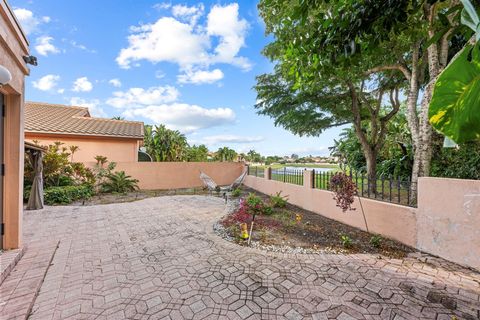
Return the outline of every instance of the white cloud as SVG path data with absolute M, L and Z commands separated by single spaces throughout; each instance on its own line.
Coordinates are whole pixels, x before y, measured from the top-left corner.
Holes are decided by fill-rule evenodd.
M 158 3 L 153 5 L 152 8 L 156 9 L 157 10 L 163 10 L 171 8 L 171 3 L 168 3 L 164 2 L 162 3 Z
M 100 101 L 97 99 L 86 100 L 78 97 L 72 97 L 70 100 L 70 104 L 74 106 L 88 107 L 91 116 L 96 117 L 107 117 L 107 115 L 101 107 L 99 107 Z
M 141 26 L 133 29 L 136 32 L 128 37 L 129 46 L 121 50 L 116 60 L 120 67 L 125 68 L 129 68 L 132 62 L 145 59 L 153 63 L 164 61 L 175 63 L 181 66 L 186 66 L 201 63 L 207 63 L 209 58 L 206 49 L 209 44 L 207 35 L 201 34 L 197 34 L 193 32 L 193 27 L 170 17 L 165 17 L 159 19 L 156 23 Z
M 129 68 L 138 61 L 146 60 L 152 63 L 167 62 L 177 64 L 181 71 L 192 70 L 203 70 L 216 63 L 223 63 L 236 65 L 245 70 L 251 69 L 251 65 L 247 58 L 238 55 L 241 48 L 245 46 L 245 40 L 248 24 L 246 20 L 239 17 L 239 5 L 234 3 L 226 6 L 217 5 L 213 6 L 204 24 L 199 24 L 198 20 L 203 14 L 204 9 L 202 5 L 192 7 L 177 5 L 172 7 L 172 17 L 162 17 L 153 23 L 130 27 L 132 34 L 128 36 L 128 46 L 122 49 L 116 59 L 119 66 L 123 68 Z
M 185 21 L 192 25 L 196 25 L 196 24 L 198 20 L 204 13 L 204 6 L 201 2 L 198 6 L 191 6 L 191 7 L 184 5 L 174 5 L 172 8 L 172 15 L 177 18 L 181 20 Z
M 237 57 L 238 52 L 245 44 L 245 38 L 248 27 L 248 22 L 244 19 L 240 19 L 238 11 L 239 7 L 237 3 L 234 3 L 226 6 L 215 5 L 208 14 L 207 31 L 208 35 L 220 37 L 219 44 L 215 49 L 216 55 L 213 60 L 216 62 L 229 63 L 240 66 L 244 69 L 250 69 L 251 65 L 245 57 Z
M 110 84 L 115 87 L 121 87 L 122 85 L 121 81 L 119 79 L 115 78 L 110 80 L 109 79 L 109 84 Z
M 80 77 L 75 80 L 73 84 L 72 91 L 77 92 L 88 92 L 92 90 L 93 88 L 93 84 L 89 81 L 87 77 Z
M 90 49 L 85 46 L 85 45 L 78 43 L 74 40 L 71 40 L 70 43 L 73 47 L 90 53 L 96 53 L 96 50 Z
M 59 75 L 50 74 L 42 77 L 36 81 L 32 82 L 34 88 L 35 88 L 42 91 L 47 91 L 51 90 L 56 87 L 57 84 L 60 79 Z
M 128 118 L 132 118 L 140 116 L 149 119 L 158 124 L 165 124 L 168 128 L 178 130 L 187 133 L 201 129 L 214 127 L 232 123 L 235 118 L 235 114 L 233 110 L 229 108 L 223 108 L 207 109 L 196 105 L 192 105 L 181 103 L 172 103 L 174 104 L 152 105 L 143 108 L 126 110 L 122 115 Z
M 157 79 L 161 79 L 165 77 L 166 75 L 165 73 L 160 70 L 158 70 L 155 72 L 155 76 Z
M 258 136 L 250 137 L 250 136 L 228 135 L 216 135 L 214 136 L 208 136 L 203 138 L 202 141 L 207 144 L 212 145 L 218 144 L 229 143 L 241 144 L 248 143 L 259 142 L 264 140 L 264 137 Z
M 66 91 L 65 90 L 64 88 L 61 88 L 57 90 L 57 93 L 62 94 Z
M 184 83 L 201 84 L 206 83 L 210 84 L 215 82 L 221 80 L 224 76 L 223 72 L 219 69 L 215 69 L 211 71 L 205 71 L 201 70 L 195 71 L 188 70 L 183 74 L 178 76 L 177 78 L 180 83 Z
M 23 29 L 27 35 L 38 31 L 38 27 L 42 24 L 51 22 L 51 18 L 47 16 L 39 17 L 35 16 L 32 11 L 24 8 L 16 8 L 13 10 L 16 17 L 19 21 Z
M 172 86 L 160 86 L 156 87 L 151 87 L 147 89 L 139 88 L 131 88 L 126 91 L 118 91 L 113 93 L 113 97 L 109 98 L 105 103 L 117 108 L 141 108 L 145 106 L 151 105 L 168 103 L 176 101 L 180 94 L 176 88 Z
M 53 37 L 47 36 L 41 36 L 36 39 L 36 43 L 35 48 L 39 55 L 48 56 L 49 53 L 55 54 L 60 52 L 60 50 L 51 43 L 54 39 Z

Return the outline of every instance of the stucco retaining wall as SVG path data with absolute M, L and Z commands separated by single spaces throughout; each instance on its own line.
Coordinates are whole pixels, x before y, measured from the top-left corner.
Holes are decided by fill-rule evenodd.
M 418 230 L 417 241 L 418 249 L 431 253 L 452 261 L 475 268 L 480 270 L 480 181 L 474 180 L 431 178 L 419 178 L 417 226 Z
M 290 203 L 305 209 L 363 230 L 366 230 L 364 221 L 358 198 L 354 202 L 353 206 L 357 210 L 344 212 L 336 206 L 332 192 L 324 190 L 314 189 L 308 186 L 302 186 L 251 176 L 247 176 L 244 183 L 247 186 L 266 194 L 273 194 L 280 191 L 289 198 Z M 416 208 L 407 207 L 363 198 L 361 199 L 368 225 L 371 232 L 380 234 L 386 237 L 394 239 L 410 246 L 415 247 L 416 243 Z M 306 177 L 305 181 L 309 181 Z
M 129 175 L 139 180 L 138 184 L 140 189 L 153 190 L 158 190 L 201 187 L 203 184 L 199 177 L 201 170 L 208 175 L 219 185 L 228 185 L 241 175 L 243 168 L 243 163 L 233 162 L 118 162 L 115 170 L 119 171 L 123 170 Z M 93 166 L 95 163 L 88 163 L 87 166 Z
M 424 177 L 419 179 L 418 192 L 418 207 L 414 208 L 363 198 L 361 200 L 370 232 L 377 233 L 429 253 L 463 265 L 480 270 L 480 181 Z M 265 169 L 265 179 L 253 176 L 246 176 L 245 185 L 266 194 L 273 194 L 280 191 L 289 198 L 290 203 L 305 209 L 363 230 L 366 230 L 358 197 L 352 206 L 357 210 L 344 212 L 336 206 L 332 192 L 312 188 L 312 179 L 310 170 L 304 172 L 304 185 L 302 186 L 269 180 L 270 175 L 268 169 Z

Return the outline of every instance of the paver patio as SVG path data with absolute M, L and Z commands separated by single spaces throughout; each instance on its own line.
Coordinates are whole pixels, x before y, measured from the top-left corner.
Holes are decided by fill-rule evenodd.
M 453 319 L 480 319 L 480 274 L 429 256 L 419 259 L 412 257 L 403 260 L 383 259 L 370 255 L 294 255 L 269 253 L 239 246 L 225 241 L 213 233 L 212 225 L 224 212 L 224 199 L 201 196 L 171 196 L 148 199 L 130 203 L 83 207 L 50 207 L 41 211 L 25 212 L 25 239 L 31 250 L 43 250 L 38 244 L 60 241 L 57 249 L 45 245 L 44 250 L 54 251 L 53 259 L 32 309 L 30 319 L 160 319 L 164 318 L 213 319 L 265 319 L 276 318 L 299 319 Z

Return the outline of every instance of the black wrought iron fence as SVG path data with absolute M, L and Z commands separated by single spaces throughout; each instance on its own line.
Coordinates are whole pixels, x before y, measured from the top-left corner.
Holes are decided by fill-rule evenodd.
M 250 175 L 257 177 L 264 177 L 264 173 L 265 171 L 263 167 L 260 167 L 260 168 L 256 166 L 252 167 L 248 166 L 247 169 L 247 174 Z
M 302 169 L 289 169 L 285 168 L 279 169 L 272 169 L 271 174 L 271 178 L 272 180 L 281 181 L 287 183 L 295 184 L 299 185 L 303 185 L 304 174 Z
M 355 183 L 357 186 L 359 196 L 404 205 L 415 207 L 416 205 L 416 196 L 412 195 L 411 190 L 412 183 L 409 178 L 404 178 L 389 176 L 378 176 L 374 178 L 369 178 L 365 173 L 361 173 L 349 171 L 347 173 Z M 328 190 L 330 189 L 330 179 L 336 173 L 331 171 L 323 172 L 318 172 L 313 169 L 314 188 Z

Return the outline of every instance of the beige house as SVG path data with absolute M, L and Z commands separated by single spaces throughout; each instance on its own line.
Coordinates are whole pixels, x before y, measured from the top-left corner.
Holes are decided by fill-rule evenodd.
M 25 88 L 24 79 L 30 72 L 26 62 L 30 60 L 29 53 L 29 44 L 22 30 L 11 9 L 5 0 L 0 0 L 0 66 L 4 75 L 8 74 L 10 79 L 0 84 L 0 100 L 3 116 L 0 120 L 0 137 L 1 145 L 0 158 L 2 166 L 2 171 L 0 175 L 0 204 L 1 234 L 0 249 L 13 249 L 21 246 L 22 215 L 23 173 L 24 152 L 23 137 L 24 93 Z
M 106 156 L 109 161 L 120 162 L 138 162 L 138 151 L 143 142 L 144 135 L 143 122 L 107 119 L 91 117 L 88 108 L 37 102 L 25 102 L 25 140 L 36 143 L 43 146 L 51 144 L 57 141 L 63 142 L 66 146 L 78 146 L 78 150 L 73 154 L 73 162 L 94 162 L 97 155 Z

